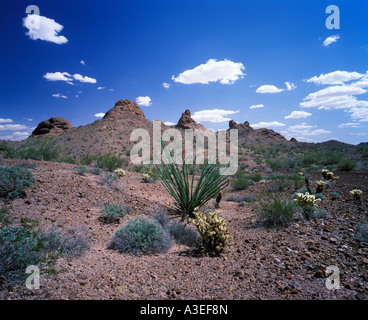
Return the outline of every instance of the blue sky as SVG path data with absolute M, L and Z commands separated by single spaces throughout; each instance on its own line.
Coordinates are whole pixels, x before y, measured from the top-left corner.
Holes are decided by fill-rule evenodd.
M 2 2 L 0 40 L 2 45 L 0 53 L 0 139 L 20 140 L 26 138 L 40 121 L 59 116 L 66 118 L 75 126 L 91 123 L 114 106 L 119 99 L 129 99 L 138 102 L 148 119 L 175 123 L 185 109 L 190 109 L 195 120 L 214 130 L 227 129 L 229 118 L 239 122 L 249 121 L 254 128 L 267 127 L 283 134 L 288 138 L 294 137 L 301 141 L 319 142 L 334 139 L 353 144 L 368 140 L 368 23 L 367 19 L 368 1 L 362 0 L 326 1 L 320 0 L 276 1 L 162 0 L 98 1 L 90 0 L 36 1 L 7 0 Z M 327 29 L 325 22 L 331 14 L 325 13 L 328 5 L 337 5 L 340 15 L 340 29 Z M 26 8 L 32 4 L 39 8 L 38 28 L 34 28 L 34 18 L 26 13 Z

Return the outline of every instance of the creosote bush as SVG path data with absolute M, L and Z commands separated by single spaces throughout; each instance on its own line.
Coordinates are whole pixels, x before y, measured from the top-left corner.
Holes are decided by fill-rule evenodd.
M 143 217 L 137 217 L 129 221 L 118 230 L 115 234 L 109 248 L 117 250 L 125 253 L 142 254 L 165 252 L 172 246 L 172 239 L 168 232 L 163 228 L 157 220 Z
M 262 200 L 264 201 L 259 202 L 260 208 L 258 212 L 261 218 L 264 219 L 264 224 L 268 227 L 285 227 L 289 225 L 293 219 L 297 207 L 295 203 L 283 201 L 280 197 L 269 196 L 268 199 Z
M 0 167 L 0 197 L 11 199 L 18 197 L 24 194 L 24 190 L 29 187 L 32 187 L 35 181 L 34 177 L 30 171 L 24 168 L 18 167 Z
M 205 214 L 195 210 L 193 213 L 195 217 L 194 219 L 189 219 L 196 227 L 198 231 L 202 238 L 202 243 L 205 251 L 211 254 L 218 254 L 222 252 L 226 247 L 230 247 L 232 244 L 232 240 L 224 219 L 219 216 L 216 211 Z

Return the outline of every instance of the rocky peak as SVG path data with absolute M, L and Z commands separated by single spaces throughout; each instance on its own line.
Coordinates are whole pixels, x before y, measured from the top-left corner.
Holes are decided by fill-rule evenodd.
M 35 130 L 31 134 L 37 136 L 44 135 L 50 135 L 55 136 L 60 134 L 68 130 L 73 128 L 73 127 L 69 121 L 61 117 L 54 117 L 47 120 L 43 121 L 39 123 Z
M 234 120 L 230 120 L 229 123 L 229 128 L 232 129 L 240 129 L 253 130 L 252 126 L 251 128 L 248 121 L 246 121 L 242 124 L 237 124 Z
M 206 131 L 206 128 L 200 124 L 196 123 L 195 120 L 192 119 L 190 110 L 187 109 L 182 115 L 177 124 L 177 127 L 184 129 L 197 129 L 201 130 Z
M 124 99 L 122 99 L 115 103 L 115 106 L 107 112 L 103 118 L 104 119 L 114 119 L 119 118 L 127 114 L 133 114 L 137 116 L 145 118 L 145 116 L 143 112 L 136 103 L 130 100 Z

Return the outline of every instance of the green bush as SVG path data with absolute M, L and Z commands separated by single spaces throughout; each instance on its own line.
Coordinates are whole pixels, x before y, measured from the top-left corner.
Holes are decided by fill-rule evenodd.
M 122 166 L 122 162 L 119 158 L 109 154 L 105 154 L 107 155 L 102 155 L 97 158 L 97 166 L 104 169 L 108 169 L 108 170 L 112 171 Z
M 368 244 L 368 223 L 364 223 L 366 224 L 360 224 L 357 229 L 357 231 L 355 235 L 355 238 L 359 241 L 363 242 L 367 242 Z
M 11 207 L 2 207 L 0 210 L 0 229 L 12 223 L 12 219 L 10 215 L 10 213 Z
M 238 176 L 234 178 L 232 182 L 232 186 L 234 190 L 244 190 L 248 188 L 252 183 L 249 179 L 249 178 L 244 175 L 238 175 Z
M 356 162 L 353 161 L 349 159 L 345 158 L 341 160 L 340 160 L 337 166 L 340 171 L 352 171 L 357 166 Z
M 18 167 L 0 167 L 0 197 L 11 199 L 18 197 L 24 194 L 24 190 L 29 187 L 32 187 L 35 180 L 31 172 L 24 168 Z
M 114 204 L 116 203 L 109 204 L 109 203 L 104 206 L 100 213 L 100 220 L 105 223 L 119 223 L 120 219 L 124 217 L 127 213 L 127 212 L 126 208 L 125 208 L 119 204 Z
M 121 251 L 122 252 L 137 254 L 144 253 L 153 253 L 164 252 L 168 250 L 172 244 L 172 239 L 168 233 L 160 224 L 157 220 L 138 217 L 137 218 L 130 220 L 120 229 L 116 232 L 110 245 L 109 248 Z
M 259 203 L 260 205 L 259 214 L 262 219 L 264 219 L 264 222 L 267 227 L 276 227 L 280 226 L 284 227 L 289 225 L 293 218 L 296 211 L 297 206 L 293 203 L 286 202 L 281 199 L 277 197 L 270 196 L 269 199 L 263 201 Z
M 84 173 L 88 173 L 88 169 L 86 167 L 82 166 L 78 166 L 77 168 L 76 166 L 76 169 L 78 173 L 78 174 L 83 175 Z
M 336 200 L 341 198 L 341 195 L 339 193 L 335 192 L 330 192 L 330 196 L 331 200 Z

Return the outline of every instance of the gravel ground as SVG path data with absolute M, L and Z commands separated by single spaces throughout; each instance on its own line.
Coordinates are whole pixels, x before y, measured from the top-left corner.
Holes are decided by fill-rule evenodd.
M 307 221 L 296 221 L 287 228 L 267 229 L 260 224 L 254 205 L 240 206 L 235 202 L 225 201 L 228 196 L 249 194 L 257 197 L 266 184 L 258 182 L 244 191 L 228 192 L 223 198 L 218 214 L 226 220 L 235 245 L 219 256 L 213 257 L 196 255 L 192 248 L 176 244 L 166 253 L 142 256 L 123 254 L 108 248 L 113 235 L 119 228 L 118 224 L 103 224 L 98 218 L 103 205 L 109 201 L 131 206 L 132 212 L 123 218 L 120 224 L 135 216 L 148 214 L 147 210 L 153 212 L 159 207 L 169 209 L 169 219 L 180 220 L 173 212 L 173 201 L 159 182 L 153 183 L 141 183 L 141 174 L 128 171 L 115 186 L 104 183 L 102 176 L 89 173 L 78 175 L 74 165 L 34 161 L 29 161 L 36 164 L 36 168 L 31 170 L 37 182 L 32 189 L 28 189 L 25 196 L 12 201 L 12 214 L 17 222 L 23 217 L 40 220 L 40 229 L 56 226 L 63 231 L 78 227 L 84 229 L 90 241 L 90 249 L 81 257 L 70 259 L 61 258 L 57 261 L 56 270 L 63 270 L 56 275 L 41 274 L 40 290 L 29 290 L 24 285 L 13 287 L 0 287 L 0 299 L 22 299 L 26 300 L 63 299 L 75 300 L 86 299 L 119 299 L 123 300 L 168 299 L 220 300 L 269 299 L 307 300 L 314 299 L 353 299 L 366 300 L 368 296 L 368 244 L 357 241 L 354 237 L 359 223 L 368 221 L 367 201 L 364 196 L 368 193 L 368 172 L 335 173 L 339 178 L 326 192 L 326 198 L 318 205 L 332 214 L 328 217 Z M 326 290 L 326 267 L 336 265 L 340 272 L 340 289 Z M 363 198 L 360 202 L 352 199 L 349 191 L 356 188 L 363 190 Z M 341 193 L 341 199 L 330 200 L 328 194 L 332 191 Z M 15 165 L 21 161 L 2 159 L 2 165 Z M 316 180 L 321 178 L 319 172 L 310 174 Z

